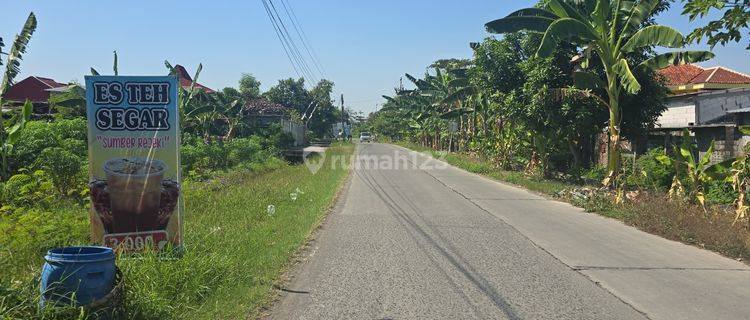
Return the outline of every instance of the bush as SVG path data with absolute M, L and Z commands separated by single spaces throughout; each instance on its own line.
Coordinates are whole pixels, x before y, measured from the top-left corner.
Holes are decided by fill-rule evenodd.
M 294 140 L 293 136 L 289 133 L 284 132 L 279 124 L 271 124 L 265 131 L 267 132 L 263 135 L 269 137 L 264 148 L 272 148 L 275 150 L 283 150 L 288 149 L 294 146 Z
M 85 163 L 80 157 L 65 149 L 58 147 L 53 147 L 44 149 L 36 162 L 36 166 L 44 169 L 49 176 L 60 195 L 65 196 L 70 196 L 77 193 L 78 194 L 87 189 L 86 184 L 86 178 L 81 176 L 81 168 Z
M 228 149 L 228 161 L 231 166 L 235 166 L 243 162 L 262 162 L 264 157 L 265 152 L 262 152 L 261 145 L 262 139 L 257 136 L 252 136 L 248 138 L 236 138 L 229 141 L 225 144 L 226 149 Z
M 88 157 L 88 144 L 86 140 L 80 140 L 73 138 L 67 138 L 60 141 L 60 147 L 82 158 L 83 159 Z
M 46 208 L 50 207 L 55 198 L 54 195 L 55 192 L 54 185 L 49 175 L 44 170 L 37 170 L 30 174 L 27 169 L 22 169 L 21 173 L 11 176 L 2 186 L 0 197 L 0 205 L 3 211 L 13 210 L 16 207 L 25 207 L 34 206 Z
M 48 124 L 56 134 L 56 138 L 59 140 L 70 139 L 74 139 L 82 141 L 87 141 L 87 122 L 86 118 L 80 117 L 79 118 L 67 119 L 59 119 Z
M 606 167 L 600 166 L 594 166 L 581 174 L 581 178 L 588 183 L 593 183 L 597 184 L 604 180 L 607 173 Z
M 635 161 L 635 170 L 629 170 L 628 174 L 625 180 L 626 185 L 631 188 L 655 190 L 665 190 L 670 186 L 674 175 L 672 167 L 669 167 L 657 160 L 658 157 L 667 155 L 663 148 L 656 148 L 650 150 Z
M 59 119 L 53 122 L 39 121 L 29 121 L 21 134 L 20 139 L 16 142 L 12 151 L 9 163 L 11 172 L 17 172 L 20 168 L 28 167 L 38 161 L 38 157 L 42 154 L 45 149 L 55 147 L 60 147 L 68 151 L 81 159 L 87 158 L 87 124 L 85 118 L 75 118 L 73 119 Z
M 214 171 L 221 171 L 236 167 L 241 167 L 250 170 L 256 170 L 253 168 L 262 168 L 268 159 L 274 158 L 276 149 L 272 144 L 271 139 L 265 139 L 259 136 L 252 136 L 245 138 L 235 138 L 225 142 L 221 141 L 206 143 L 201 139 L 191 135 L 186 135 L 183 139 L 183 144 L 181 148 L 181 157 L 183 168 L 188 177 L 199 180 L 203 180 L 210 177 Z
M 42 121 L 29 121 L 26 125 L 18 141 L 14 144 L 9 163 L 11 172 L 16 172 L 21 168 L 30 166 L 44 149 L 50 147 L 58 146 L 58 141 L 56 138 L 56 133 L 53 128 L 49 123 Z
M 706 190 L 705 195 L 706 203 L 710 205 L 715 204 L 732 204 L 739 194 L 734 190 L 730 184 L 723 181 L 714 180 L 710 182 L 705 186 Z

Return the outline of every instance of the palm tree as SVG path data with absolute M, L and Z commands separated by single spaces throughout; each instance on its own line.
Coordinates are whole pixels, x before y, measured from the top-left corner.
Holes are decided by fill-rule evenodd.
M 583 49 L 581 66 L 587 68 L 589 59 L 598 56 L 606 76 L 606 83 L 591 73 L 579 72 L 575 74 L 577 85 L 582 85 L 582 89 L 603 88 L 608 96 L 606 103 L 609 110 L 609 131 L 608 174 L 604 181 L 605 186 L 610 186 L 619 170 L 620 164 L 619 152 L 621 111 L 619 101 L 622 90 L 630 94 L 636 94 L 641 87 L 632 72 L 628 59 L 628 55 L 644 49 L 659 46 L 671 48 L 682 48 L 685 44 L 684 36 L 673 28 L 660 25 L 649 25 L 649 20 L 662 0 L 617 0 L 613 2 L 608 0 L 565 1 L 557 0 L 550 0 L 546 9 L 538 8 L 526 8 L 514 12 L 504 18 L 492 21 L 485 25 L 488 31 L 494 33 L 510 33 L 524 30 L 545 34 L 536 55 L 540 57 L 550 57 L 559 41 L 567 41 L 575 44 Z M 637 68 L 657 70 L 672 65 L 703 61 L 713 58 L 713 53 L 702 51 L 681 51 L 658 54 L 640 63 Z
M 0 109 L 3 105 L 2 97 L 8 89 L 13 85 L 14 79 L 18 74 L 20 70 L 20 63 L 25 52 L 29 41 L 37 26 L 37 19 L 32 11 L 28 17 L 20 33 L 16 36 L 9 52 L 7 53 L 1 51 L 4 44 L 2 38 L 0 38 L 0 56 L 5 53 L 7 56 L 6 66 L 0 86 Z M 10 120 L 11 125 L 6 131 L 5 120 L 0 110 L 0 179 L 5 178 L 8 173 L 7 158 L 26 123 L 30 117 L 33 105 L 27 100 L 22 107 L 19 115 Z M 0 59 L 0 65 L 4 64 Z

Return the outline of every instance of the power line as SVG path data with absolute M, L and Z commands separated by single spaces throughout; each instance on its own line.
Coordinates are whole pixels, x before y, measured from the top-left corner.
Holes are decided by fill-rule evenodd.
M 324 79 L 326 76 L 326 72 L 319 60 L 315 51 L 313 47 L 309 44 L 310 42 L 307 36 L 294 11 L 294 10 L 290 3 L 289 5 L 287 0 L 280 0 L 291 22 L 297 33 L 297 34 L 311 59 L 313 63 L 323 77 Z
M 265 0 L 261 0 L 266 11 L 273 28 L 276 34 L 282 45 L 282 47 L 294 70 L 298 77 L 303 77 L 298 70 L 294 60 L 287 49 L 285 42 L 282 38 L 280 31 L 267 4 Z
M 291 46 L 291 52 L 296 55 L 299 59 L 301 68 L 306 72 L 310 79 L 317 83 L 318 81 L 309 67 L 304 58 L 299 51 L 286 26 L 283 20 L 279 14 L 272 0 L 268 0 L 268 2 L 283 30 L 282 34 L 286 36 Z
M 262 0 L 264 6 L 276 33 L 292 65 L 298 77 L 303 79 L 307 78 L 311 80 L 311 76 L 300 60 L 301 58 L 291 45 L 290 40 L 291 40 L 281 27 L 280 18 L 274 15 L 270 1 Z

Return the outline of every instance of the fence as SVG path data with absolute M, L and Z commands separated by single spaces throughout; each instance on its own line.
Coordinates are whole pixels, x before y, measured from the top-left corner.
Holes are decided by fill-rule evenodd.
M 294 146 L 304 146 L 305 142 L 305 134 L 306 130 L 305 125 L 298 123 L 292 121 L 287 119 L 281 119 L 281 124 L 283 132 L 288 133 L 292 135 L 294 139 Z

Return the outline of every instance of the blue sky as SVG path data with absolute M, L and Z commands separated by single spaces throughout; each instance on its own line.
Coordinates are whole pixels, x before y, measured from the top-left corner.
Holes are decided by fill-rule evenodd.
M 261 81 L 263 90 L 276 83 L 278 79 L 296 76 L 270 23 L 260 0 L 234 1 L 16 1 L 4 4 L 0 16 L 0 34 L 8 43 L 19 30 L 29 12 L 34 11 L 38 18 L 39 25 L 23 63 L 19 80 L 29 75 L 48 76 L 60 81 L 81 80 L 92 66 L 103 74 L 111 72 L 112 50 L 118 50 L 120 74 L 139 75 L 165 74 L 164 60 L 183 65 L 192 73 L 199 62 L 204 66 L 199 82 L 216 89 L 236 85 L 241 73 L 252 73 Z M 484 30 L 483 24 L 519 8 L 531 5 L 536 1 L 511 1 L 491 0 L 453 1 L 417 0 L 403 1 L 381 0 L 377 1 L 325 0 L 313 1 L 287 0 L 294 10 L 329 79 L 335 82 L 336 97 L 343 92 L 348 106 L 367 112 L 375 110 L 382 94 L 391 94 L 403 73 L 421 74 L 432 61 L 442 58 L 464 58 L 472 56 L 468 42 L 479 41 L 488 35 Z M 750 51 L 745 50 L 747 38 L 742 43 L 714 48 L 717 58 L 702 65 L 709 66 L 721 65 L 750 74 Z M 687 33 L 696 25 L 680 15 L 682 6 L 678 3 L 668 12 L 659 17 L 658 21 Z M 282 10 L 280 0 L 274 0 L 278 10 Z

